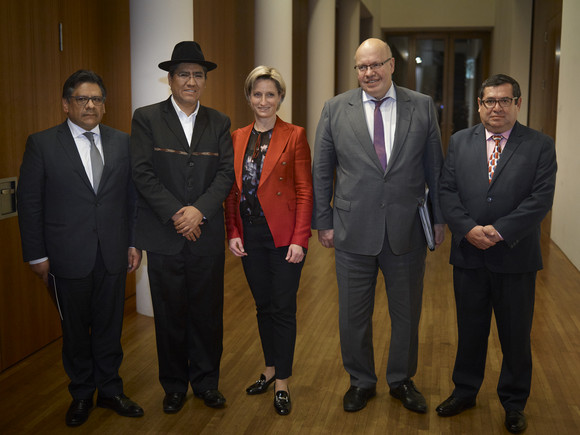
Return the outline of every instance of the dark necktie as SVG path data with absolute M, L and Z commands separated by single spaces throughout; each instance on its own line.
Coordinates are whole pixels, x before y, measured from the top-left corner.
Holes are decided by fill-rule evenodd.
M 82 134 L 84 134 L 88 139 L 90 143 L 90 157 L 93 179 L 93 188 L 95 193 L 97 193 L 103 170 L 103 160 L 99 151 L 95 144 L 94 139 L 94 133 L 90 132 L 86 132 Z
M 384 170 L 386 169 L 387 163 L 387 159 L 385 146 L 384 127 L 382 115 L 380 109 L 381 104 L 390 97 L 386 97 L 381 100 L 373 100 L 375 105 L 374 114 L 374 144 L 375 150 Z
M 494 149 L 490 157 L 488 164 L 488 177 L 489 183 L 491 183 L 498 161 L 500 157 L 501 153 L 500 143 L 503 137 L 504 136 L 498 135 L 493 135 L 492 138 L 495 143 Z

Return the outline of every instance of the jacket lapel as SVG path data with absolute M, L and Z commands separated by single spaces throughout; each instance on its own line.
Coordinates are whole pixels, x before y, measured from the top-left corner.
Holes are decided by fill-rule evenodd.
M 242 189 L 242 177 L 245 153 L 253 126 L 253 123 L 241 129 L 237 130 L 236 135 L 236 139 L 234 143 L 235 150 L 234 155 L 234 168 L 236 176 L 235 178 L 238 189 L 241 193 Z
M 60 125 L 57 134 L 58 140 L 62 149 L 63 149 L 64 153 L 71 161 L 73 169 L 79 176 L 87 187 L 94 192 L 92 185 L 87 175 L 71 132 L 66 121 Z
M 496 167 L 494 173 L 490 187 L 491 187 L 500 175 L 511 158 L 514 154 L 521 143 L 522 139 L 521 134 L 521 130 L 519 127 L 519 123 L 516 121 L 509 138 L 502 151 Z
M 260 179 L 260 183 L 263 183 L 269 176 L 272 172 L 281 155 L 283 152 L 290 137 L 288 132 L 289 128 L 287 124 L 278 117 L 277 117 L 271 140 L 268 146 L 264 162 Z
M 359 87 L 355 92 L 352 93 L 347 110 L 347 115 L 348 121 L 356 139 L 361 147 L 375 163 L 376 167 L 382 173 L 384 172 L 381 164 L 376 152 L 370 135 L 368 129 L 363 106 L 362 99 L 362 91 Z
M 195 151 L 199 144 L 201 138 L 204 132 L 208 125 L 208 117 L 207 112 L 205 107 L 200 105 L 198 113 L 195 120 L 195 123 L 192 135 L 191 145 L 188 150 L 189 154 Z M 183 133 L 183 131 L 180 124 L 181 129 Z M 185 137 L 185 135 L 182 136 Z
M 168 127 L 170 131 L 172 131 L 179 143 L 183 150 L 190 153 L 190 148 L 178 116 L 171 102 L 171 96 L 166 101 L 166 103 L 162 110 L 162 114 L 164 121 Z M 168 145 L 167 148 L 171 148 Z M 197 119 L 196 122 L 197 125 Z
M 115 146 L 111 142 L 111 137 L 110 132 L 107 128 L 100 124 L 101 143 L 103 151 L 104 157 L 104 166 L 99 186 L 98 193 L 102 191 L 113 169 L 114 162 L 116 161 L 115 154 L 116 150 Z
M 403 148 L 409 129 L 414 110 L 414 107 L 411 103 L 410 97 L 405 90 L 393 84 L 395 86 L 397 102 L 397 115 L 395 133 L 392 146 L 391 153 L 388 159 L 386 172 L 388 172 L 393 165 L 393 163 Z

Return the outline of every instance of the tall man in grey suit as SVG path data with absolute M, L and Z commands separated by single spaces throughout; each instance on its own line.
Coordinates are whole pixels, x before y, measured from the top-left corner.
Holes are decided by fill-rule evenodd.
M 219 112 L 201 105 L 199 100 L 206 86 L 207 73 L 218 66 L 206 60 L 199 45 L 193 41 L 183 41 L 175 46 L 170 60 L 159 64 L 160 69 L 168 71 L 168 79 L 172 94 L 167 100 L 136 110 L 133 118 L 131 143 L 134 182 L 140 194 L 136 234 L 136 245 L 147 251 L 149 280 L 155 319 L 160 381 L 165 393 L 163 408 L 165 413 L 176 413 L 183 407 L 189 383 L 196 397 L 203 399 L 208 407 L 222 407 L 226 401 L 218 389 L 220 359 L 222 354 L 225 239 L 223 204 L 234 181 L 233 154 L 229 117 Z
M 491 77 L 482 84 L 478 100 L 481 123 L 452 135 L 442 175 L 440 197 L 441 207 L 453 235 L 450 261 L 453 269 L 458 328 L 458 349 L 453 373 L 454 391 L 436 410 L 440 416 L 452 416 L 474 406 L 476 396 L 483 381 L 492 311 L 495 315 L 503 356 L 502 366 L 497 391 L 506 413 L 505 425 L 510 432 L 516 433 L 525 430 L 527 423 L 523 411 L 530 392 L 532 368 L 530 336 L 534 303 L 536 273 L 542 266 L 540 243 L 540 224 L 552 206 L 557 166 L 554 141 L 550 137 L 517 123 L 517 117 L 522 101 L 519 84 L 511 77 L 501 74 Z
M 427 412 L 426 402 L 411 379 L 416 374 L 418 355 L 418 331 L 421 309 L 426 250 L 426 243 L 418 213 L 418 206 L 424 197 L 425 185 L 429 187 L 433 207 L 437 246 L 444 240 L 444 225 L 438 202 L 438 181 L 443 160 L 438 122 L 431 97 L 392 84 L 394 62 L 389 45 L 378 39 L 367 39 L 356 51 L 355 62 L 360 88 L 343 93 L 326 102 L 317 128 L 313 167 L 314 203 L 313 226 L 323 247 L 334 247 L 339 291 L 339 324 L 343 364 L 350 376 L 350 387 L 344 397 L 343 406 L 346 411 L 357 411 L 365 407 L 368 400 L 376 394 L 376 381 L 372 336 L 372 318 L 378 269 L 384 274 L 392 329 L 387 372 L 390 394 L 401 401 L 406 408 L 419 413 Z
M 73 400 L 66 415 L 67 426 L 78 426 L 86 422 L 93 404 L 93 393 L 98 389 L 97 406 L 114 409 L 122 416 L 138 417 L 143 415 L 143 410 L 123 394 L 123 384 L 118 372 L 123 356 L 121 337 L 124 306 L 126 273 L 138 269 L 141 259 L 141 251 L 135 249 L 133 234 L 136 196 L 132 183 L 129 153 L 129 135 L 101 124 L 105 109 L 106 90 L 100 77 L 92 71 L 80 70 L 70 76 L 63 86 L 62 106 L 69 119 L 60 125 L 29 136 L 21 168 L 18 189 L 18 210 L 24 260 L 29 262 L 32 270 L 56 291 L 62 317 L 63 343 L 63 366 L 70 379 L 69 390 Z

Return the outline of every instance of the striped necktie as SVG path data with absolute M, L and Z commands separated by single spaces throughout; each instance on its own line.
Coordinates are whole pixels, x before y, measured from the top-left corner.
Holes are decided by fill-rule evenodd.
M 492 138 L 495 143 L 494 149 L 490 157 L 488 164 L 488 177 L 489 183 L 491 183 L 494 173 L 497 166 L 497 163 L 500 157 L 501 153 L 500 143 L 503 137 L 504 136 L 498 135 L 493 135 Z

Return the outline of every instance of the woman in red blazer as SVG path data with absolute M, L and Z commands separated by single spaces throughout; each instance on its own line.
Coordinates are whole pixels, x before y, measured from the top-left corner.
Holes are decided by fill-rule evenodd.
M 266 366 L 259 380 L 245 390 L 250 395 L 265 393 L 271 383 L 275 382 L 274 408 L 281 415 L 286 415 L 292 410 L 287 380 L 291 376 L 296 334 L 296 296 L 309 238 L 311 234 L 312 194 L 311 159 L 310 150 L 304 129 L 281 120 L 276 114 L 285 96 L 285 84 L 277 69 L 260 65 L 248 75 L 245 84 L 245 95 L 255 115 L 255 122 L 233 132 L 235 182 L 226 201 L 226 223 L 229 248 L 236 256 L 241 257 L 245 273 L 256 304 L 258 325 Z

